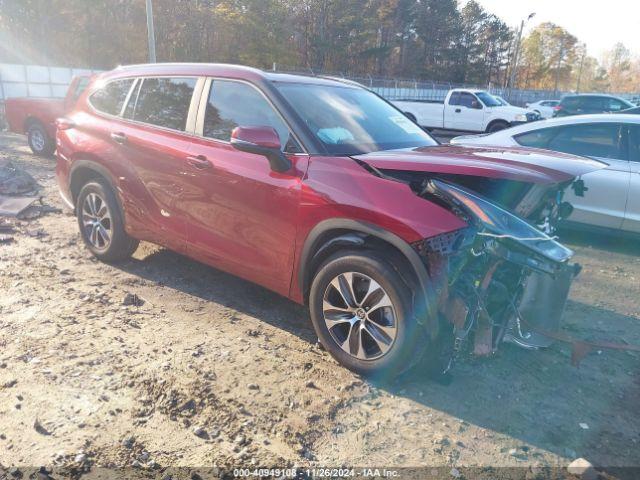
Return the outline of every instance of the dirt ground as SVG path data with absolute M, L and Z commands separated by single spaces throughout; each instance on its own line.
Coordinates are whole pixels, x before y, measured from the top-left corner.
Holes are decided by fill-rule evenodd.
M 343 368 L 318 346 L 305 309 L 264 289 L 155 246 L 143 243 L 132 260 L 114 267 L 95 261 L 82 244 L 74 217 L 68 211 L 19 222 L 13 243 L 0 245 L 0 464 L 6 467 L 65 468 L 78 475 L 105 467 L 131 467 L 158 472 L 166 467 L 267 466 L 441 467 L 449 479 L 458 476 L 464 467 L 518 467 L 531 479 L 550 466 L 563 466 L 580 456 L 599 466 L 640 466 L 640 354 L 612 350 L 593 353 L 577 368 L 570 366 L 570 348 L 559 345 L 544 351 L 525 351 L 506 344 L 496 357 L 479 360 L 467 359 L 456 365 L 452 383 L 444 386 L 427 378 L 418 368 L 405 378 L 365 381 Z M 572 288 L 565 327 L 574 336 L 640 344 L 640 240 L 601 238 L 573 233 L 566 238 L 584 269 Z M 31 156 L 22 137 L 0 134 L 0 160 L 8 158 L 38 179 L 46 204 L 62 207 L 54 177 L 54 160 Z M 128 293 L 144 301 L 144 305 L 122 305 Z

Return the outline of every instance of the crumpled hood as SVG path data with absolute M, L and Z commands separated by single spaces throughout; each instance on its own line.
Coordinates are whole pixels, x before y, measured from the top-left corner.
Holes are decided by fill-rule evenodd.
M 384 151 L 354 156 L 353 158 L 377 169 L 389 170 L 427 172 L 434 173 L 467 175 L 492 178 L 498 178 L 543 184 L 565 182 L 590 172 L 606 168 L 607 164 L 603 162 L 566 154 L 539 149 L 512 147 L 440 145 L 415 148 Z

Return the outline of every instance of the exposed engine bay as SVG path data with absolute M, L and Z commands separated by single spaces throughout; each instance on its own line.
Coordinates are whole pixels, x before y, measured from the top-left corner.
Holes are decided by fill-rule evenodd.
M 415 246 L 423 259 L 436 286 L 437 309 L 446 333 L 442 338 L 450 344 L 443 346 L 446 358 L 442 358 L 443 374 L 450 369 L 458 355 L 465 351 L 482 356 L 493 354 L 504 340 L 531 349 L 549 346 L 554 340 L 543 333 L 558 332 L 572 280 L 580 271 L 580 265 L 569 263 L 574 253 L 556 241 L 553 235 L 559 222 L 572 212 L 571 205 L 563 201 L 563 192 L 568 187 L 580 188 L 580 184 L 571 181 L 560 184 L 533 184 L 510 180 L 407 172 L 380 171 L 384 176 L 408 183 L 415 193 L 450 210 L 467 223 L 467 228 L 426 239 Z

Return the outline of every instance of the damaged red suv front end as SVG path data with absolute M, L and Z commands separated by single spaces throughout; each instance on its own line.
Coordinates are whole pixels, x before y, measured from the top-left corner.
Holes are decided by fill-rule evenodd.
M 509 341 L 525 348 L 548 347 L 552 341 L 549 335 L 558 331 L 572 280 L 580 272 L 580 265 L 571 262 L 573 252 L 559 243 L 553 235 L 559 221 L 571 214 L 572 206 L 562 199 L 566 188 L 582 189 L 580 176 L 603 167 L 601 162 L 548 152 L 514 148 L 461 148 L 450 146 L 438 146 L 399 151 L 375 153 L 353 157 L 382 178 L 406 183 L 417 196 L 447 209 L 465 222 L 465 227 L 428 238 L 414 244 L 428 269 L 434 288 L 429 301 L 438 317 L 441 340 L 446 342 L 443 369 L 447 371 L 458 353 L 467 348 L 477 355 L 487 355 L 495 352 L 502 341 Z

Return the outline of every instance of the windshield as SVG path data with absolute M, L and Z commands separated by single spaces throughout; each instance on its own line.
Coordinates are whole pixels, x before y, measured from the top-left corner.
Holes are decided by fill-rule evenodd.
M 485 106 L 489 107 L 493 107 L 502 106 L 501 102 L 491 95 L 489 93 L 480 91 L 482 92 L 475 92 L 475 94 L 482 102 Z
M 436 141 L 399 111 L 371 92 L 364 89 L 350 87 L 273 82 L 278 89 L 318 140 L 324 145 L 330 154 L 339 155 L 354 155 L 386 150 L 437 145 Z

